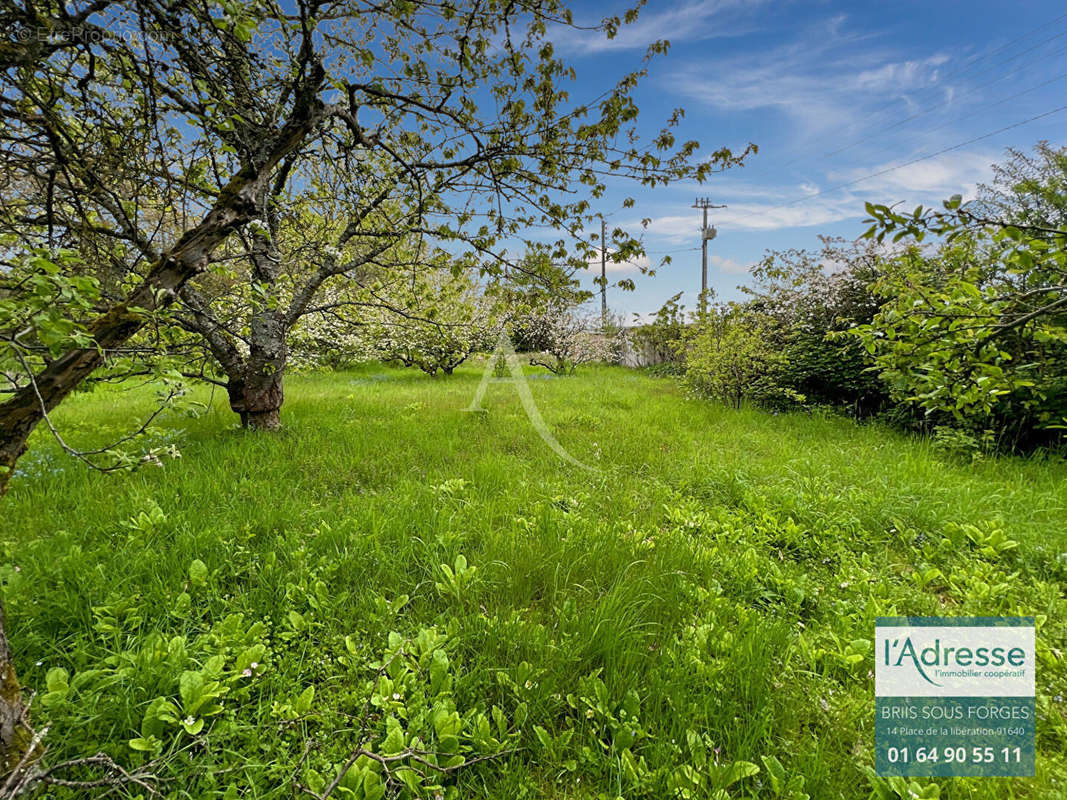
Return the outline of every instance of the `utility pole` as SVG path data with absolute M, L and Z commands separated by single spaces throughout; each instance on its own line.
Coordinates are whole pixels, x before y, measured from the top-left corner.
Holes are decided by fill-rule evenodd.
M 606 326 L 607 318 L 606 285 L 606 224 L 602 215 L 601 220 L 601 283 L 602 327 Z
M 707 280 L 707 254 L 708 242 L 716 237 L 718 231 L 713 226 L 709 227 L 708 222 L 708 208 L 726 208 L 726 205 L 717 205 L 711 204 L 709 198 L 697 198 L 692 207 L 703 209 L 703 223 L 701 231 L 702 241 L 702 273 L 700 303 L 702 312 L 706 304 Z

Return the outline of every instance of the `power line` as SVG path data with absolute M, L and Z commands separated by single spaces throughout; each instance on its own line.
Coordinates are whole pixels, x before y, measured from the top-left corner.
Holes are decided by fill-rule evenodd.
M 976 57 L 943 77 L 942 82 L 968 73 L 980 61 L 995 56 L 1036 33 L 1047 29 L 1067 19 L 1067 14 L 1062 14 L 1045 23 L 1011 40 L 995 50 Z M 1037 49 L 1055 39 L 1067 34 L 1065 31 L 1047 38 L 1035 45 L 995 65 L 1001 66 Z M 871 117 L 878 115 L 898 103 L 895 97 L 878 107 L 867 115 L 868 123 Z M 831 153 L 824 153 L 821 157 L 826 158 L 876 136 L 887 129 L 883 128 L 876 133 L 871 134 L 859 141 Z M 780 165 L 783 169 L 812 156 L 801 154 Z M 913 117 L 908 117 L 903 121 L 892 124 L 889 128 L 897 127 Z M 1000 79 L 1000 77 L 984 85 L 988 86 Z M 850 130 L 856 130 L 855 125 Z
M 891 167 L 833 186 L 773 207 L 774 208 L 784 208 L 793 206 L 818 196 L 830 193 L 904 168 L 936 157 L 984 140 L 1008 131 L 1067 110 L 1067 104 L 1057 108 L 984 134 Z
M 690 248 L 672 249 L 649 251 L 645 250 L 645 255 L 651 256 L 654 255 L 670 255 L 675 253 L 690 252 L 694 252 L 703 248 L 699 247 L 688 247 Z
M 1012 71 L 1002 74 L 990 81 L 970 88 L 958 95 L 948 99 L 937 105 L 926 108 L 889 125 L 884 126 L 877 131 L 837 149 L 823 154 L 821 158 L 829 158 L 877 138 L 916 119 L 920 118 L 934 112 L 974 93 L 1028 69 L 1033 64 L 1027 64 Z M 1062 48 L 1045 57 L 1052 58 L 1067 52 L 1067 48 Z M 1067 35 L 1066 30 L 1052 39 Z
M 956 77 L 970 70 L 973 65 L 986 58 L 992 57 L 1034 34 L 1053 26 L 1067 18 L 1067 12 L 1052 19 L 1033 29 L 1011 40 L 995 50 L 985 54 L 972 58 L 970 61 L 954 71 L 947 74 L 944 78 L 946 80 L 950 78 Z
M 1063 72 L 1041 83 L 1024 90 L 1008 96 L 963 116 L 945 122 L 932 128 L 923 131 L 928 134 L 942 129 L 948 126 L 974 117 L 989 109 L 993 108 L 1031 93 L 1047 86 L 1051 84 L 1067 78 L 1067 72 Z
M 1062 14 L 1013 39 L 995 50 L 982 54 L 944 76 L 941 80 L 945 81 L 967 74 L 975 64 L 998 54 L 1038 32 L 1043 31 L 1067 19 L 1067 14 Z M 1067 32 L 1061 32 L 1044 39 L 1036 45 L 1015 55 L 1011 58 L 996 65 L 1002 66 L 1046 44 L 1063 35 Z M 888 100 L 869 114 L 868 118 L 879 114 L 897 104 L 895 99 Z M 782 165 L 789 166 L 804 158 L 800 156 Z

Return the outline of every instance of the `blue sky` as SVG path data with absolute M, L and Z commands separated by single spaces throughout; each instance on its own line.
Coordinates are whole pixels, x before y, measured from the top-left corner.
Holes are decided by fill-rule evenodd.
M 609 289 L 609 305 L 625 315 L 653 312 L 677 291 L 686 290 L 685 304 L 692 309 L 700 282 L 699 211 L 690 207 L 698 194 L 730 207 L 712 213 L 719 235 L 709 248 L 709 282 L 723 298 L 734 298 L 751 265 L 769 248 L 817 247 L 819 233 L 853 238 L 861 232 L 864 202 L 936 203 L 954 193 L 971 194 L 1009 145 L 1026 150 L 1040 139 L 1067 145 L 1067 109 L 990 136 L 986 135 L 1067 105 L 1067 9 L 1060 0 L 876 2 L 721 0 L 650 0 L 637 22 L 609 41 L 594 33 L 567 31 L 552 38 L 580 73 L 573 95 L 595 97 L 608 81 L 637 66 L 649 42 L 663 38 L 672 42 L 669 54 L 655 60 L 638 94 L 644 125 L 654 131 L 677 105 L 687 109 L 679 139 L 697 139 L 708 153 L 724 145 L 740 151 L 751 140 L 761 149 L 745 166 L 714 177 L 703 186 L 680 184 L 651 191 L 620 183 L 601 203 L 611 222 L 639 233 L 641 217 L 654 219 L 644 234 L 652 262 L 669 253 L 674 262 L 649 279 L 631 267 L 614 267 L 610 278 L 635 277 L 636 292 Z M 626 2 L 582 2 L 576 7 L 578 22 L 594 23 L 606 15 L 623 12 Z M 639 201 L 636 210 L 620 209 L 623 198 L 631 194 Z M 949 148 L 948 152 L 907 165 L 911 161 Z M 851 183 L 877 171 L 885 174 Z

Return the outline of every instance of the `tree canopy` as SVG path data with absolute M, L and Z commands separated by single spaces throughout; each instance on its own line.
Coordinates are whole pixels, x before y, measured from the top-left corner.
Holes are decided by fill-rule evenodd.
M 502 272 L 507 250 L 535 224 L 559 231 L 553 258 L 585 265 L 593 248 L 583 232 L 609 175 L 653 187 L 682 178 L 699 180 L 742 159 L 726 148 L 701 156 L 696 142 L 674 140 L 681 109 L 650 139 L 643 135 L 633 94 L 644 67 L 620 77 L 612 89 L 590 102 L 575 102 L 565 87 L 575 71 L 554 52 L 551 31 L 574 24 L 569 10 L 557 0 L 532 0 L 472 7 L 418 0 L 383 6 L 365 0 L 231 3 L 129 1 L 25 6 L 4 12 L 13 37 L 0 55 L 0 171 L 5 187 L 0 219 L 11 261 L 27 251 L 44 258 L 67 248 L 83 259 L 75 272 L 101 287 L 66 332 L 19 311 L 31 265 L 5 284 L 3 370 L 20 375 L 13 396 L 0 407 L 0 486 L 4 485 L 29 433 L 44 416 L 166 308 L 182 298 L 188 285 L 212 269 L 216 252 L 241 240 L 255 291 L 271 293 L 280 267 L 273 232 L 283 198 L 306 188 L 316 165 L 338 171 L 351 188 L 347 223 L 328 245 L 351 244 L 363 262 L 382 254 L 399 231 L 450 243 L 479 256 L 484 271 Z M 267 344 L 252 365 L 257 380 L 284 360 L 276 336 L 280 312 L 258 318 Z M 310 289 L 349 269 L 348 261 L 327 258 L 309 273 Z M 636 10 L 601 25 L 607 36 L 636 17 Z M 641 252 L 635 238 L 615 240 L 623 257 Z M 65 278 L 70 262 L 48 258 Z M 649 47 L 648 59 L 667 48 L 662 41 Z M 267 381 L 262 395 L 278 390 Z

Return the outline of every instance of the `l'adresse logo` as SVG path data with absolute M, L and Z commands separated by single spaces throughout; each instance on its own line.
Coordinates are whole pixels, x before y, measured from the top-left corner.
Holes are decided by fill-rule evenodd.
M 932 645 L 920 648 L 915 645 L 911 635 L 902 638 L 884 639 L 884 662 L 885 667 L 898 667 L 910 664 L 925 681 L 935 686 L 942 686 L 940 682 L 933 680 L 925 668 L 939 668 L 1002 667 L 1006 665 L 1013 667 L 1023 667 L 1026 663 L 1026 652 L 1022 647 L 986 646 L 970 646 L 958 644 L 942 644 L 941 638 L 935 638 Z
M 1003 625 L 953 624 L 946 618 L 912 618 L 892 625 L 882 624 L 876 626 L 876 695 L 884 696 L 1028 696 L 1034 692 L 1034 628 L 1029 626 Z M 969 621 L 985 618 L 965 618 Z
M 878 617 L 875 626 L 875 771 L 882 776 L 1033 776 L 1036 770 L 1035 625 L 1034 617 Z

